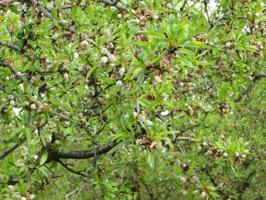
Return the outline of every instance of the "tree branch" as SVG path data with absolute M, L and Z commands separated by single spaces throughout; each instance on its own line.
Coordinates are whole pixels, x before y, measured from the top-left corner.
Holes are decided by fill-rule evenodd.
M 0 155 L 0 159 L 2 159 L 9 155 L 11 153 L 19 147 L 21 143 L 22 143 L 26 140 L 24 139 L 22 139 L 20 143 L 17 143 L 15 144 L 7 150 L 5 151 L 1 154 Z
M 48 162 L 51 161 L 57 161 L 60 159 L 85 159 L 90 158 L 95 156 L 95 152 L 97 156 L 98 155 L 101 155 L 106 153 L 109 151 L 118 144 L 120 142 L 112 141 L 107 144 L 100 147 L 95 148 L 97 149 L 79 151 L 67 152 L 58 152 L 52 149 L 49 149 L 48 152 Z
M 183 137 L 179 136 L 181 137 L 176 137 L 175 139 L 175 143 L 177 141 L 185 140 L 184 141 L 196 142 L 197 140 L 193 138 L 189 137 Z
M 186 6 L 187 2 L 187 0 L 184 0 L 184 1 L 180 9 L 181 12 L 183 12 Z
M 179 136 L 179 135 L 188 131 L 196 127 L 200 126 L 201 123 L 196 124 L 192 125 L 191 125 L 179 131 L 175 138 L 173 140 L 174 143 L 178 141 L 179 140 L 186 140 L 195 142 L 196 140 L 192 138 L 188 137 L 183 137 Z
M 46 8 L 39 4 L 37 0 L 29 0 L 32 5 L 36 7 L 37 7 L 38 10 L 42 13 L 43 13 L 43 15 L 49 18 L 49 19 L 57 21 L 58 24 L 63 28 L 68 31 L 72 33 L 75 33 L 75 31 L 71 29 L 70 29 L 67 27 L 61 22 L 56 20 L 52 15 Z
M 251 184 L 253 178 L 256 174 L 256 170 L 254 171 L 253 171 L 248 175 L 244 181 L 244 182 L 241 183 L 237 189 L 239 196 L 238 194 L 238 199 L 241 200 L 242 198 L 243 193 L 246 191 L 246 190 Z
M 207 18 L 207 20 L 211 28 L 213 27 L 213 25 L 210 19 L 209 13 L 208 10 L 208 5 L 207 0 L 205 0 L 203 1 L 206 14 Z
M 127 12 L 128 10 L 125 8 L 117 6 L 117 2 L 113 2 L 109 0 L 99 0 L 99 2 L 101 2 L 108 6 L 112 6 L 117 8 L 118 10 Z
M 22 51 L 18 46 L 7 43 L 3 41 L 0 41 L 0 45 L 1 45 L 5 47 L 7 47 L 20 53 L 22 53 Z
M 79 171 L 74 170 L 71 168 L 67 166 L 68 165 L 64 163 L 60 160 L 56 161 L 58 162 L 66 169 L 72 173 L 85 177 L 89 178 L 88 177 L 88 176 L 84 174 Z
M 24 0 L 2 0 L 1 2 L 0 0 L 0 5 L 7 6 L 11 5 L 16 2 L 21 2 Z
M 255 74 L 251 76 L 253 77 L 253 79 L 251 83 L 245 88 L 235 100 L 235 102 L 240 102 L 238 101 L 242 100 L 246 98 L 244 96 L 251 92 L 255 84 L 260 80 L 266 77 L 266 74 Z
M 6 67 L 10 69 L 12 72 L 12 73 L 16 74 L 17 72 L 15 67 L 14 66 L 5 64 L 1 59 L 0 61 L 0 66 Z
M 47 17 L 51 19 L 53 19 L 53 18 L 50 12 L 47 10 L 42 6 L 35 0 L 29 0 L 31 4 L 35 6 L 36 8 L 37 6 L 37 9 Z

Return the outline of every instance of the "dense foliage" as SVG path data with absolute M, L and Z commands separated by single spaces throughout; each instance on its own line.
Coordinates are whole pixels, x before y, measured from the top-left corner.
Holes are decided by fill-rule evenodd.
M 16 1 L 12 0 L 0 0 L 0 182 L 0 199 L 139 199 L 264 199 L 266 185 L 265 118 L 266 104 L 265 93 L 266 89 L 265 70 L 265 17 L 263 0 L 218 0 L 214 2 L 202 1 L 172 0 L 119 1 L 114 3 L 108 0 L 91 1 L 43 0 Z

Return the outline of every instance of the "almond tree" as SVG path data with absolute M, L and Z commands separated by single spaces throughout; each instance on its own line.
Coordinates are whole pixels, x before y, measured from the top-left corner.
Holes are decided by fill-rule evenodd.
M 85 0 L 73 1 L 0 0 L 0 160 L 0 177 L 1 199 L 95 199 L 248 199 L 265 199 L 265 177 L 265 90 L 265 16 L 263 15 L 265 4 L 262 0 L 253 1 L 241 0 L 194 1 L 184 0 L 175 1 L 157 0 L 133 1 L 115 1 L 107 0 L 89 1 Z

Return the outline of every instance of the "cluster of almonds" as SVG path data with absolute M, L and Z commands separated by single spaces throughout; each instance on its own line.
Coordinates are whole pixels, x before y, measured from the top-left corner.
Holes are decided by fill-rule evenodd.
M 153 18 L 153 13 L 149 10 L 145 10 L 145 11 L 141 9 L 138 8 L 136 11 L 133 11 L 133 15 L 134 13 L 136 17 L 136 23 L 141 26 L 144 26 L 148 24 L 146 23 L 149 23 Z
M 197 183 L 197 178 L 193 176 L 183 177 L 185 176 L 179 176 L 180 181 L 185 184 L 184 188 L 181 191 L 181 192 L 183 195 L 187 195 L 188 194 L 190 185 L 193 185 Z M 215 189 L 212 187 L 201 186 L 201 188 L 196 189 L 193 193 L 193 194 L 198 195 L 200 195 L 198 196 L 203 199 L 207 199 L 209 198 L 209 194 L 211 190 L 212 191 Z
M 207 151 L 204 153 L 207 155 L 212 156 L 216 158 L 221 157 L 227 158 L 229 156 L 227 152 L 221 149 L 218 149 L 212 146 L 208 146 L 207 142 L 205 145 L 203 143 L 203 147 L 200 148 L 205 148 L 206 146 Z M 247 157 L 247 155 L 246 154 L 242 154 L 242 156 L 239 152 L 235 152 L 234 157 L 235 161 L 241 161 L 246 159 Z M 250 151 L 248 150 L 243 151 L 246 153 L 247 153 Z
M 31 112 L 37 112 L 35 111 L 40 112 L 45 110 L 49 110 L 50 107 L 49 106 L 47 103 L 43 103 L 39 101 L 33 102 L 30 104 L 30 102 L 26 101 L 24 101 L 22 105 Z
M 114 54 L 110 53 L 108 49 L 104 47 L 101 49 L 102 58 L 101 56 L 101 64 L 105 65 L 106 64 L 109 62 L 112 63 L 116 61 L 116 58 Z
M 143 123 L 148 126 L 152 126 L 153 124 L 154 123 L 147 118 L 147 114 L 143 111 L 141 111 L 138 115 L 135 111 L 133 114 L 133 116 L 138 118 L 139 122 Z
M 145 149 L 160 149 L 165 150 L 165 148 L 162 143 L 163 142 L 157 141 L 151 140 L 153 139 L 147 136 L 142 136 L 144 137 L 141 137 L 137 139 L 136 140 L 136 144 L 140 145 Z
M 27 193 L 25 194 L 27 195 L 23 196 L 18 192 L 16 192 L 17 188 L 16 189 L 16 185 L 8 185 L 8 187 L 13 193 L 13 198 L 15 198 L 21 200 L 31 200 L 35 199 L 35 195 L 33 194 Z
M 230 113 L 230 109 L 228 105 L 223 103 L 222 102 L 219 106 L 220 113 L 225 116 L 229 114 Z

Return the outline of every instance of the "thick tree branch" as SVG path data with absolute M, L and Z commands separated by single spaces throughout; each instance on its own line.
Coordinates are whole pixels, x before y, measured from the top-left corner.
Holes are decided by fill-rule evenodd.
M 96 155 L 101 155 L 106 153 L 109 151 L 118 144 L 120 142 L 112 141 L 107 144 L 100 147 L 95 148 L 97 149 L 79 151 L 67 152 L 58 152 L 52 149 L 50 149 L 48 150 L 49 154 L 48 157 L 48 161 L 55 161 L 61 159 L 85 159 L 93 157 Z

